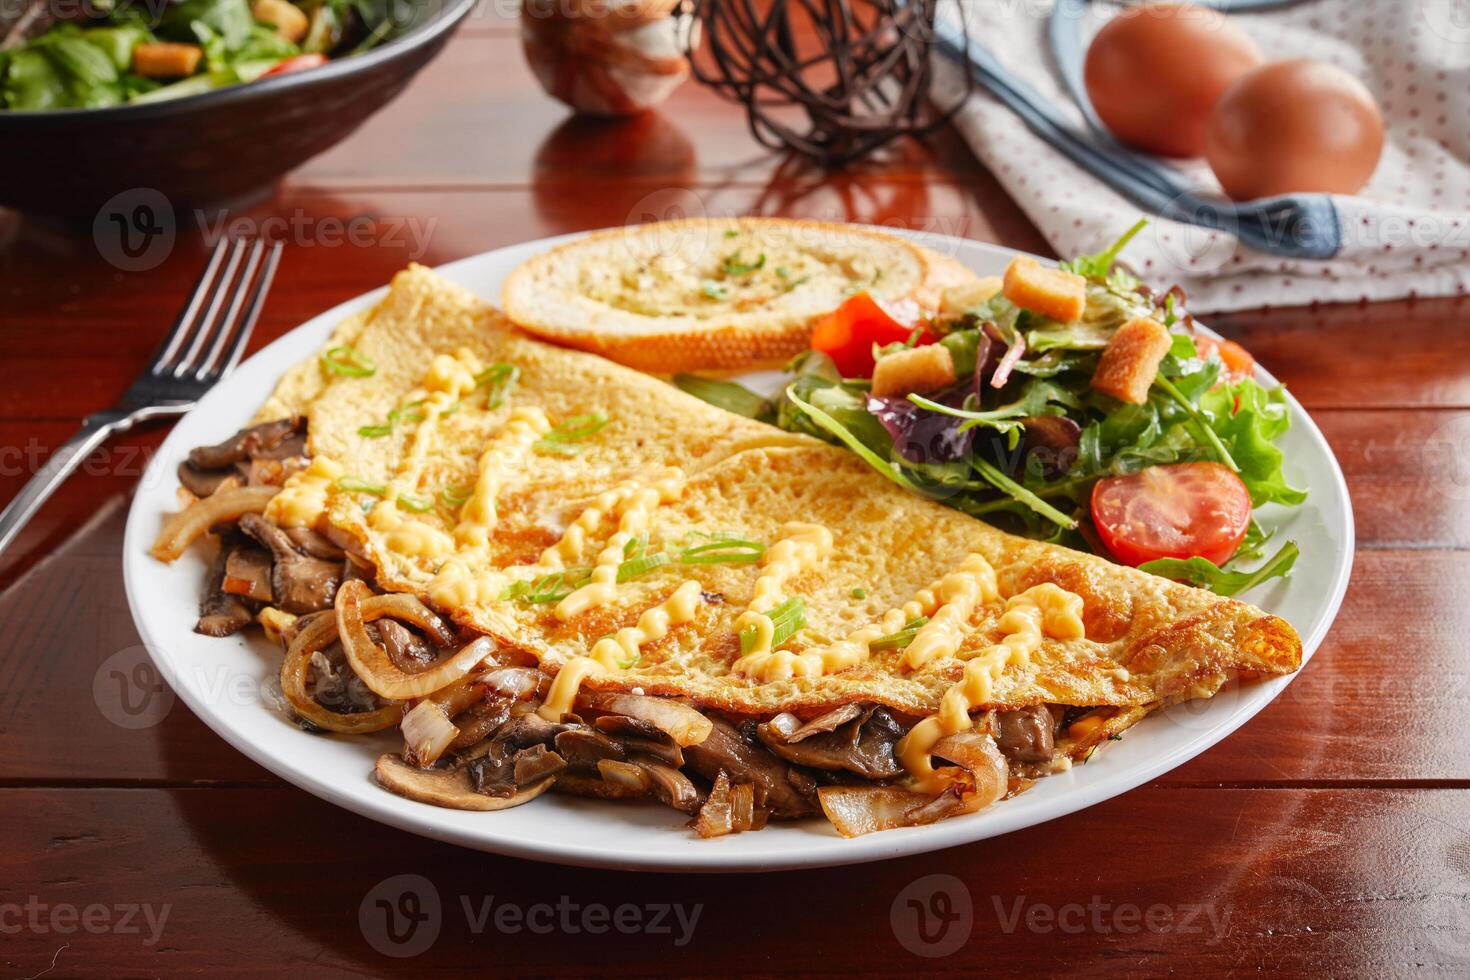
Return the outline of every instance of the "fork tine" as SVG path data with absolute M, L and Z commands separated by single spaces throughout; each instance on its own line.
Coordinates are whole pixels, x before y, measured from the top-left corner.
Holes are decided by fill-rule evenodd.
M 179 347 L 189 333 L 189 329 L 196 319 L 199 308 L 212 284 L 227 251 L 228 239 L 219 239 L 213 247 L 207 265 L 171 328 L 159 345 L 150 359 L 148 371 L 155 374 L 161 373 L 177 353 Z
M 224 362 L 218 372 L 220 376 L 232 371 L 237 364 L 255 326 L 272 283 L 282 252 L 282 243 L 277 241 L 272 246 L 248 303 L 242 322 L 226 354 Z
M 202 381 L 214 373 L 214 366 L 232 335 L 241 310 L 257 272 L 264 249 L 264 242 L 257 238 L 251 246 L 244 270 L 239 279 L 230 284 L 227 306 L 217 329 L 213 333 L 214 338 L 207 354 L 202 360 L 198 369 L 193 375 L 194 379 Z
M 219 320 L 222 305 L 228 297 L 230 284 L 234 279 L 245 250 L 245 240 L 235 239 L 231 244 L 224 273 L 216 282 L 210 293 L 208 303 L 203 314 L 196 322 L 190 333 L 190 342 L 182 355 L 168 373 L 175 378 L 181 378 L 197 365 L 197 359 Z

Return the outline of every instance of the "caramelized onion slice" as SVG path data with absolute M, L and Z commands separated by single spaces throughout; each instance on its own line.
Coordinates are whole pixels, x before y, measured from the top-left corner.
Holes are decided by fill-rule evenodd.
M 358 579 L 343 584 L 337 593 L 335 605 L 340 637 L 347 660 L 366 686 L 381 697 L 400 700 L 423 697 L 461 679 L 496 650 L 496 644 L 488 637 L 479 637 L 430 669 L 413 675 L 400 670 L 366 632 L 365 622 L 409 610 L 423 620 L 437 619 L 414 596 L 397 594 L 363 599 L 368 593 L 368 587 Z
M 250 513 L 261 513 L 280 488 L 275 486 L 251 486 L 222 489 L 208 497 L 198 499 L 166 520 L 152 548 L 152 555 L 160 561 L 171 562 L 180 557 L 192 542 L 216 524 L 233 522 Z
M 432 700 L 423 700 L 403 715 L 400 727 L 405 741 L 405 757 L 421 766 L 433 765 L 459 734 L 459 730 L 451 721 L 444 708 Z
M 396 755 L 386 754 L 379 758 L 375 768 L 376 780 L 385 788 L 405 798 L 446 808 L 477 811 L 493 811 L 507 809 L 530 801 L 550 789 L 558 780 L 554 777 L 543 779 L 507 797 L 497 797 L 475 792 L 464 770 L 417 769 Z
M 817 790 L 823 812 L 842 835 L 848 837 L 905 826 L 917 826 L 955 815 L 980 811 L 1005 795 L 1008 783 L 1008 766 L 991 736 L 973 730 L 942 738 L 934 747 L 933 754 L 959 765 L 952 787 L 938 797 L 918 793 L 896 786 L 829 786 Z
M 397 705 L 388 705 L 371 712 L 351 713 L 334 712 L 317 703 L 306 691 L 306 675 L 312 655 L 328 645 L 337 638 L 337 624 L 334 616 L 320 615 L 298 632 L 282 662 L 281 683 L 283 693 L 298 716 L 321 728 L 339 733 L 356 734 L 380 731 L 395 726 L 401 718 L 401 708 Z
M 843 837 L 854 837 L 873 832 L 906 826 L 908 813 L 932 801 L 932 797 L 894 786 L 829 786 L 818 789 L 818 798 L 824 813 Z
M 672 737 L 677 744 L 684 747 L 701 744 L 708 738 L 713 728 L 712 722 L 697 710 L 687 705 L 664 698 L 611 692 L 588 692 L 578 699 L 595 710 L 629 717 L 650 723 Z

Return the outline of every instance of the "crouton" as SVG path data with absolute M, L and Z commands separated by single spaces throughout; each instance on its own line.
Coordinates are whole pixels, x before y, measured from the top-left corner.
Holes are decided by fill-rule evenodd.
M 1038 313 L 1064 323 L 1076 321 L 1083 315 L 1086 302 L 1086 280 L 1082 276 L 1056 268 L 1042 266 L 1037 260 L 1028 256 L 1019 256 L 1011 261 L 1004 274 L 1003 285 L 1004 296 L 1018 307 Z
M 883 356 L 876 362 L 871 389 L 873 395 L 883 397 L 931 392 L 954 384 L 956 379 L 954 364 L 949 350 L 941 344 L 935 343 L 919 347 L 897 351 Z
M 252 15 L 255 21 L 272 26 L 278 35 L 293 43 L 301 41 L 309 31 L 309 17 L 300 8 L 287 0 L 255 0 L 251 8 Z
M 1156 320 L 1145 317 L 1134 317 L 1116 331 L 1103 352 L 1091 381 L 1092 388 L 1126 403 L 1143 404 L 1156 377 L 1159 364 L 1172 347 L 1172 338 L 1167 328 Z
M 166 42 L 151 42 L 135 45 L 132 54 L 132 68 L 135 73 L 146 78 L 159 79 L 183 78 L 195 73 L 203 56 L 203 49 L 196 45 Z
M 996 275 L 974 279 L 945 289 L 941 295 L 941 313 L 953 315 L 962 315 L 986 303 L 1002 289 L 1002 279 Z

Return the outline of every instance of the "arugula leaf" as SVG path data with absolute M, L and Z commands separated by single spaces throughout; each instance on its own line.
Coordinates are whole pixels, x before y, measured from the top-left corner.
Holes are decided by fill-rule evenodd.
M 1147 219 L 1141 218 L 1107 249 L 1100 253 L 1076 257 L 1069 261 L 1060 263 L 1060 268 L 1093 279 L 1106 279 L 1120 253 L 1126 246 L 1148 223 Z
M 1249 571 L 1230 570 L 1233 560 L 1222 568 L 1205 558 L 1197 556 L 1187 559 L 1168 558 L 1151 561 L 1138 566 L 1140 570 L 1200 587 L 1223 596 L 1234 596 L 1275 577 L 1287 577 L 1299 555 L 1299 549 L 1295 541 L 1286 541 L 1275 554 L 1256 569 Z
M 694 374 L 680 373 L 672 377 L 672 383 L 681 390 L 715 406 L 746 417 L 770 423 L 775 423 L 776 409 L 772 401 L 759 395 L 736 382 L 702 377 Z

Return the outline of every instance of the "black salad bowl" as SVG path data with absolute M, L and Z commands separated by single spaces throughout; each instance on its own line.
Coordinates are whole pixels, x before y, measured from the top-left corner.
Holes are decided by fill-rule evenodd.
M 396 38 L 360 55 L 341 58 L 315 68 L 167 101 L 101 108 L 24 112 L 0 111 L 0 206 L 69 219 L 93 219 L 108 202 L 124 208 L 132 196 L 156 202 L 160 193 L 177 215 L 188 209 L 210 210 L 261 196 L 284 174 L 345 138 L 399 93 L 415 74 L 437 55 L 477 0 L 415 0 L 413 17 Z

